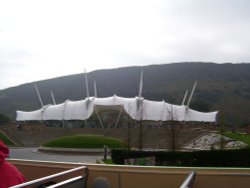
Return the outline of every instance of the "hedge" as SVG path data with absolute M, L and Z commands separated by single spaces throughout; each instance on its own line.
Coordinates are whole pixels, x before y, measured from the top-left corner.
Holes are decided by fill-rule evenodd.
M 205 151 L 183 152 L 174 152 L 152 151 L 137 151 L 131 150 L 113 149 L 111 156 L 114 163 L 119 164 L 124 164 L 125 159 L 134 158 L 141 158 L 145 157 L 154 156 L 155 158 L 155 162 L 157 166 L 192 166 L 196 167 L 200 166 L 207 167 L 250 167 L 250 151 L 249 147 L 244 149 L 234 150 L 215 150 Z
M 126 144 L 122 141 L 121 140 L 109 137 L 107 137 L 99 135 L 71 135 L 73 136 L 68 136 L 60 137 L 43 144 L 43 146 L 48 147 L 53 147 L 72 148 L 103 148 L 104 145 L 108 146 L 110 148 L 122 148 L 126 147 Z

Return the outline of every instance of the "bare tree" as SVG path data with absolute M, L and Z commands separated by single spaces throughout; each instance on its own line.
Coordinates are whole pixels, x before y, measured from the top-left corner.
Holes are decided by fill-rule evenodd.
M 220 138 L 220 149 L 223 150 L 224 148 L 224 137 L 223 136 L 225 124 L 225 117 L 223 112 L 220 112 L 219 120 L 220 132 L 221 137 Z
M 145 115 L 145 104 L 143 104 L 143 99 L 141 98 L 140 97 L 137 101 L 137 110 L 136 119 L 139 120 L 135 123 L 138 124 L 139 131 L 137 132 L 139 133 L 138 138 L 139 144 L 138 142 L 139 146 L 138 144 L 139 147 L 139 150 L 142 150 L 143 146 L 143 126 L 142 121 Z
M 171 136 L 170 142 L 171 150 L 174 151 L 176 150 L 176 132 L 175 128 L 178 121 L 177 120 L 178 118 L 177 113 L 174 109 L 172 104 L 169 109 L 168 107 L 167 110 L 167 114 L 168 112 L 167 116 L 169 120 L 170 130 L 170 138 Z

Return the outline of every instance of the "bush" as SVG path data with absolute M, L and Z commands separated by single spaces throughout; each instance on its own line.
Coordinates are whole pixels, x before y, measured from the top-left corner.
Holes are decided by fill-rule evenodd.
M 7 124 L 11 122 L 11 119 L 7 116 L 3 114 L 0 114 L 0 125 L 2 125 Z
M 119 164 L 124 164 L 125 159 L 134 158 L 139 158 L 151 156 L 155 156 L 156 165 L 161 166 L 192 166 L 199 167 L 197 166 L 210 167 L 250 167 L 250 151 L 249 147 L 244 149 L 236 150 L 218 150 L 206 151 L 184 152 L 163 152 L 143 151 L 139 151 L 123 150 L 113 149 L 111 156 L 114 163 Z

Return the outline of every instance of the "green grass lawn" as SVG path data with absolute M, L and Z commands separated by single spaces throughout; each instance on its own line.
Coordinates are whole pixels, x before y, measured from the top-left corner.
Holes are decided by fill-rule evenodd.
M 103 148 L 104 145 L 108 146 L 110 148 L 123 148 L 126 146 L 125 143 L 118 139 L 116 139 L 108 137 L 101 136 L 87 135 L 76 135 L 72 136 L 69 136 L 58 138 L 47 143 L 42 146 L 49 147 L 54 147 L 73 148 Z
M 1 140 L 6 144 L 4 145 L 13 146 L 14 145 L 7 137 L 0 132 L 0 140 Z
M 244 143 L 248 144 L 248 147 L 250 147 L 250 135 L 238 133 L 226 132 L 224 132 L 223 135 L 230 138 L 235 140 L 244 142 Z

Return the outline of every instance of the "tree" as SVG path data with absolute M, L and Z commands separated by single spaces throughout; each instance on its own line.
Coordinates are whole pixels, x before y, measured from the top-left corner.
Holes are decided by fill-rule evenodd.
M 221 137 L 220 140 L 220 149 L 223 150 L 224 148 L 224 139 L 223 135 L 225 126 L 225 117 L 223 112 L 220 112 L 219 116 L 219 120 L 220 132 Z
M 171 150 L 174 151 L 176 150 L 176 132 L 175 128 L 178 123 L 178 117 L 177 113 L 174 109 L 172 105 L 167 109 L 168 113 L 167 116 L 168 116 L 170 128 L 171 129 L 170 132 L 170 138 L 171 136 L 170 142 Z
M 7 124 L 11 122 L 11 119 L 7 116 L 3 114 L 0 114 L 0 125 L 2 125 Z

